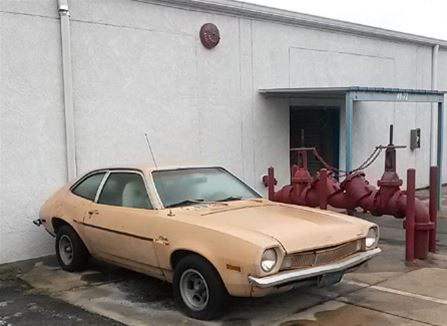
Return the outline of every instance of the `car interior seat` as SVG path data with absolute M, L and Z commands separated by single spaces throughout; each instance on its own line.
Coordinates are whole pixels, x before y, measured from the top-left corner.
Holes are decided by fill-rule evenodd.
M 144 186 L 138 181 L 132 181 L 127 183 L 124 187 L 122 194 L 122 206 L 126 207 L 141 208 L 150 208 L 148 198 Z

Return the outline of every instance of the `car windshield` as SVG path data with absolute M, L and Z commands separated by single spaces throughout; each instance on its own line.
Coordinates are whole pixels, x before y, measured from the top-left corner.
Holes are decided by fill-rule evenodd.
M 205 202 L 229 201 L 253 198 L 260 198 L 258 194 L 243 182 L 222 168 L 194 168 L 170 170 L 162 170 L 152 172 L 154 183 L 164 207 L 167 208 L 188 205 Z

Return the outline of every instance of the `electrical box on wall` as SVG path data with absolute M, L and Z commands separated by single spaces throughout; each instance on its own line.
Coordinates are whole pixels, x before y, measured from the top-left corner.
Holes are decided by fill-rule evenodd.
M 418 129 L 412 129 L 410 133 L 410 146 L 411 150 L 415 150 L 416 148 L 420 148 L 420 128 L 416 128 Z

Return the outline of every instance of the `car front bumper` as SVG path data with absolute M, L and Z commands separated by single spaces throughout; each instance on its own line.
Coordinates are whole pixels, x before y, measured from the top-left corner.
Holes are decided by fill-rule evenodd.
M 259 277 L 249 276 L 248 279 L 252 285 L 261 288 L 266 288 L 283 285 L 283 284 L 301 281 L 326 274 L 331 273 L 344 271 L 356 267 L 372 258 L 381 252 L 381 248 L 375 248 L 375 249 L 363 252 L 361 252 L 334 263 L 321 266 L 308 268 L 297 270 L 284 271 L 276 274 L 263 277 Z

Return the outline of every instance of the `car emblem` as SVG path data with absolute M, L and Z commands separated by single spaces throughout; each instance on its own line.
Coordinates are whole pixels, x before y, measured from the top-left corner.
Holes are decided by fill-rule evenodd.
M 160 235 L 157 239 L 154 240 L 155 243 L 163 245 L 169 245 L 169 241 L 168 238 L 165 237 Z

